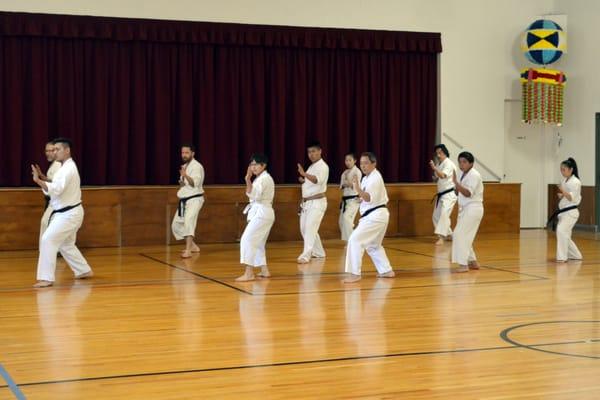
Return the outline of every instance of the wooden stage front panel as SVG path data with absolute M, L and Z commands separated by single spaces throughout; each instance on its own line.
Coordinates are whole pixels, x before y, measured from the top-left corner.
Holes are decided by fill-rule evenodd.
M 82 247 L 101 247 L 174 244 L 170 224 L 177 207 L 176 187 L 168 186 L 119 187 L 83 188 L 83 199 L 85 214 L 84 224 L 79 233 L 78 244 Z M 0 189 L 0 250 L 37 249 L 40 218 L 43 211 L 43 197 L 38 189 Z M 225 243 L 238 241 L 245 225 L 243 209 L 247 203 L 243 185 L 229 186 L 206 186 L 206 202 L 199 216 L 196 236 L 200 243 Z M 431 200 L 436 190 L 434 184 L 388 184 L 387 188 L 390 201 L 388 205 L 391 214 L 387 237 L 431 235 L 433 229 L 431 220 L 432 206 Z M 520 213 L 520 184 L 486 183 L 484 197 L 485 213 L 480 232 L 487 233 L 515 233 L 519 231 Z M 299 185 L 277 185 L 274 205 L 276 221 L 270 235 L 269 241 L 285 241 L 300 240 L 298 210 L 300 191 Z M 320 236 L 324 239 L 339 238 L 338 218 L 339 212 L 340 190 L 334 185 L 330 185 L 327 194 L 329 206 L 320 229 Z

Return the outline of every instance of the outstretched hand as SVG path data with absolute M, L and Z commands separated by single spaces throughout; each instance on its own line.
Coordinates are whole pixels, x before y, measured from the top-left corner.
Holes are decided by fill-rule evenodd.
M 187 176 L 186 169 L 186 165 L 182 165 L 180 168 L 180 176 L 184 178 Z
M 42 171 L 39 165 L 38 164 L 34 164 L 35 168 L 37 171 L 40 180 L 47 181 L 47 177 Z
M 36 165 L 31 165 L 31 166 L 33 181 L 36 182 L 38 181 L 40 177 L 38 169 L 37 170 Z

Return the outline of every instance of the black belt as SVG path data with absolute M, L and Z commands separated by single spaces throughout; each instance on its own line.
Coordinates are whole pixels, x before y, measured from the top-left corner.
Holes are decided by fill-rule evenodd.
M 374 207 L 367 210 L 359 217 L 362 218 L 367 216 L 374 211 L 381 208 L 386 208 L 386 205 L 381 205 Z
M 568 211 L 573 210 L 578 208 L 577 204 L 572 206 L 569 206 L 562 209 L 557 210 L 551 215 L 546 224 L 547 227 L 551 226 L 552 230 L 555 231 L 556 229 L 556 218 L 561 214 Z
M 183 217 L 185 212 L 185 205 L 187 201 L 194 198 L 202 197 L 204 196 L 203 192 L 202 194 L 198 194 L 184 198 L 179 199 L 178 210 L 178 215 L 179 217 Z
M 46 195 L 44 195 L 45 200 L 45 204 L 44 211 L 48 208 L 51 198 L 50 196 Z
M 442 192 L 436 193 L 433 197 L 431 201 L 433 203 L 435 200 L 436 208 L 439 203 L 440 198 L 444 195 L 449 193 L 455 191 L 455 188 L 451 188 Z
M 346 208 L 346 205 L 347 201 L 359 197 L 358 195 L 351 195 L 347 196 L 343 196 L 340 205 L 341 212 L 344 213 Z
M 57 210 L 53 210 L 50 216 L 48 221 L 48 225 L 49 225 L 51 221 L 54 214 L 59 213 L 63 213 L 70 210 L 75 208 L 81 206 L 82 203 L 81 202 L 75 205 L 67 206 L 63 208 Z

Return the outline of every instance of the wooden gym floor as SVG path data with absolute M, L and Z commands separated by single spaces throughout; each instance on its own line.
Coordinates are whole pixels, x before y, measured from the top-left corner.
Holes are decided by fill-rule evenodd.
M 475 247 L 483 269 L 464 274 L 450 273 L 450 244 L 436 248 L 432 238 L 389 238 L 383 243 L 398 276 L 394 279 L 376 279 L 371 262 L 365 256 L 364 279 L 355 285 L 341 285 L 344 251 L 342 241 L 326 241 L 327 258 L 301 267 L 294 262 L 302 244 L 295 242 L 268 243 L 267 255 L 273 278 L 249 283 L 233 282 L 241 271 L 237 244 L 203 245 L 200 255 L 186 261 L 179 258 L 180 247 L 108 248 L 83 251 L 97 275 L 91 280 L 74 282 L 69 269 L 60 260 L 55 288 L 33 290 L 37 251 L 0 252 L 0 372 L 6 371 L 5 380 L 0 380 L 0 399 L 14 399 L 20 390 L 27 399 L 293 399 L 368 398 L 407 399 L 600 399 L 600 246 L 591 234 L 575 236 L 585 260 L 557 266 L 554 262 L 555 238 L 544 230 L 530 230 L 515 234 L 490 234 L 478 236 Z M 17 383 L 18 388 L 10 388 L 6 380 Z

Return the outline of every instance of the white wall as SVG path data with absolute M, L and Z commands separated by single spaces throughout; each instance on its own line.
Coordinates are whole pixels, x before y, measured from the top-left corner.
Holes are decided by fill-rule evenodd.
M 520 98 L 518 79 L 519 69 L 527 64 L 518 49 L 520 34 L 536 15 L 559 11 L 569 14 L 570 51 L 565 66 L 569 79 L 566 108 L 566 123 L 561 132 L 566 138 L 561 153 L 574 155 L 582 164 L 584 183 L 591 184 L 593 175 L 593 146 L 578 146 L 578 140 L 584 136 L 588 143 L 593 143 L 592 111 L 599 100 L 590 90 L 584 97 L 580 92 L 588 87 L 582 75 L 592 73 L 600 55 L 594 52 L 595 37 L 582 38 L 586 28 L 579 24 L 594 24 L 594 19 L 584 6 L 595 2 L 582 0 L 377 0 L 294 0 L 240 0 L 218 1 L 184 0 L 107 0 L 99 1 L 37 0 L 0 0 L 0 10 L 19 11 L 209 21 L 289 25 L 441 32 L 444 50 L 441 56 L 441 130 L 455 138 L 500 176 L 504 175 L 504 100 Z M 591 8 L 600 12 L 599 2 Z
M 558 163 L 572 155 L 577 161 L 579 166 L 581 178 L 584 185 L 595 185 L 595 113 L 600 111 L 600 48 L 597 42 L 600 35 L 600 2 L 584 0 L 555 0 L 554 12 L 568 14 L 568 53 L 560 63 L 560 68 L 567 73 L 567 83 L 565 95 L 564 125 L 559 130 L 563 140 L 557 155 Z

